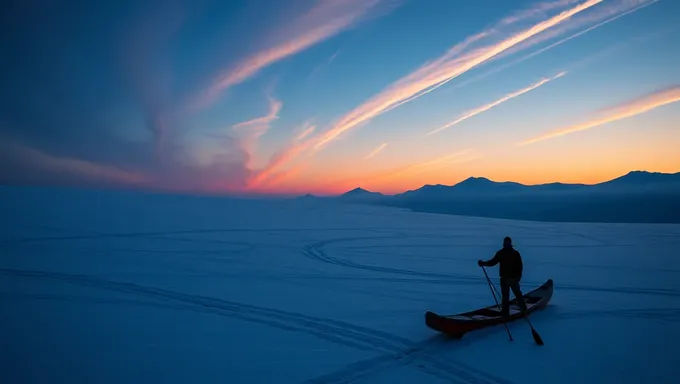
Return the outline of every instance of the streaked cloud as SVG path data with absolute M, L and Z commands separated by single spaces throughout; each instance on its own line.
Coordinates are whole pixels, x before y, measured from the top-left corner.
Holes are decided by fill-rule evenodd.
M 411 100 L 423 95 L 524 41 L 568 20 L 573 16 L 590 8 L 602 2 L 604 0 L 588 0 L 559 14 L 512 35 L 498 42 L 487 45 L 462 55 L 459 55 L 467 46 L 494 32 L 493 30 L 475 35 L 459 45 L 452 48 L 443 56 L 427 64 L 393 84 L 385 90 L 344 116 L 328 130 L 315 146 L 316 150 L 329 143 L 345 132 L 366 122 L 383 113 L 406 100 Z
M 382 151 L 388 146 L 388 143 L 386 142 L 373 149 L 366 157 L 365 155 L 364 160 L 370 159 L 371 158 L 375 156 Z
M 460 83 L 454 87 L 460 87 L 482 79 L 506 69 L 510 67 L 530 59 L 563 44 L 619 19 L 649 6 L 660 0 L 648 0 L 639 2 L 643 3 L 631 9 L 624 8 L 620 9 L 622 5 L 615 9 L 624 11 L 583 30 L 568 36 L 549 45 L 512 61 L 497 67 L 482 74 Z M 592 20 L 596 21 L 601 19 L 602 13 L 598 13 L 595 17 L 588 17 L 585 21 Z M 550 35 L 556 36 L 564 31 L 557 31 Z M 583 20 L 579 20 L 579 25 L 584 24 Z M 540 43 L 538 41 L 533 41 L 532 44 Z M 611 11 L 606 13 L 611 15 Z M 507 53 L 512 55 L 512 52 Z M 522 47 L 518 47 L 520 50 Z
M 309 78 L 307 79 L 311 79 L 313 78 L 324 68 L 328 67 L 337 57 L 340 53 L 340 50 L 338 50 L 330 56 L 327 60 L 320 64 L 315 67 L 310 74 Z
M 497 59 L 518 52 L 535 45 L 563 35 L 592 24 L 592 26 L 567 38 L 564 42 L 605 25 L 619 18 L 642 9 L 659 1 L 660 0 L 608 0 L 595 7 L 589 12 L 576 15 L 567 23 L 562 24 L 540 35 L 536 35 L 498 56 Z M 548 48 L 549 49 L 562 43 L 558 42 Z
M 582 123 L 539 136 L 517 144 L 522 146 L 531 144 L 569 134 L 594 128 L 609 123 L 641 114 L 666 105 L 680 101 L 680 86 L 672 86 L 674 87 L 659 91 L 621 105 L 602 111 L 601 116 Z
M 327 0 L 320 0 L 308 11 L 289 23 L 282 29 L 272 35 L 277 36 L 284 36 L 281 42 L 256 52 L 240 61 L 217 77 L 205 94 L 200 97 L 197 103 L 202 106 L 209 105 L 218 97 L 220 93 L 233 86 L 241 83 L 256 75 L 262 70 L 281 60 L 305 50 L 350 28 L 362 20 L 384 0 L 343 0 L 339 1 Z
M 257 143 L 261 136 L 265 134 L 270 128 L 272 122 L 279 118 L 278 114 L 283 106 L 282 102 L 272 97 L 269 97 L 269 108 L 267 114 L 261 117 L 256 118 L 238 123 L 232 126 L 232 129 L 236 131 L 242 147 L 248 154 L 248 160 L 246 165 L 248 168 L 252 168 L 256 159 L 255 154 Z
M 535 17 L 545 17 L 546 12 L 566 7 L 581 0 L 557 0 L 555 1 L 535 4 L 529 9 L 519 11 L 514 14 L 504 18 L 497 24 L 501 25 L 507 25 L 517 23 Z
M 559 78 L 565 75 L 567 72 L 562 72 L 551 78 L 545 78 L 527 87 L 511 93 L 491 103 L 476 108 L 465 113 L 457 119 L 452 121 L 441 127 L 430 132 L 425 135 L 430 135 L 439 132 L 470 118 L 493 108 L 505 102 L 538 88 L 543 85 L 551 81 Z
M 46 179 L 54 177 L 59 178 L 65 176 L 72 177 L 76 176 L 89 180 L 120 185 L 133 185 L 140 186 L 149 180 L 147 176 L 139 172 L 126 170 L 117 167 L 65 156 L 56 156 L 25 145 L 13 142 L 4 142 L 0 140 L 0 150 L 4 159 L 3 163 L 17 165 L 11 167 L 18 171 L 24 168 L 38 170 L 47 174 Z M 5 177 L 22 179 L 23 175 L 5 175 Z
M 285 147 L 273 156 L 272 157 L 264 168 L 258 172 L 253 177 L 248 184 L 250 188 L 255 188 L 273 175 L 281 171 L 282 168 L 291 161 L 298 157 L 301 153 L 307 150 L 314 141 L 309 140 L 301 143 L 295 143 Z
M 249 128 L 253 133 L 254 136 L 259 137 L 269 129 L 270 123 L 279 118 L 278 114 L 283 107 L 283 103 L 275 98 L 269 97 L 269 109 L 266 115 L 261 117 L 238 123 L 232 126 L 235 129 Z
M 295 140 L 301 140 L 308 136 L 314 132 L 316 128 L 316 125 L 311 124 L 311 122 L 307 121 L 302 127 L 299 132 L 300 133 L 296 136 Z

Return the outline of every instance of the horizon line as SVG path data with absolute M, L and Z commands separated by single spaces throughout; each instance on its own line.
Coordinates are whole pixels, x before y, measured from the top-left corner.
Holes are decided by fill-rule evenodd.
M 204 197 L 257 198 L 282 198 L 312 196 L 317 197 L 338 197 L 356 189 L 360 189 L 370 193 L 376 193 L 386 196 L 394 196 L 420 189 L 427 186 L 438 186 L 453 187 L 465 181 L 472 179 L 485 179 L 495 183 L 512 183 L 524 186 L 537 186 L 553 184 L 593 186 L 614 180 L 637 172 L 642 173 L 672 175 L 680 175 L 680 170 L 673 172 L 652 171 L 641 169 L 633 169 L 618 176 L 593 183 L 571 183 L 556 181 L 531 184 L 527 184 L 511 180 L 496 180 L 483 176 L 469 176 L 453 184 L 424 184 L 417 188 L 404 190 L 400 192 L 386 193 L 374 191 L 358 186 L 343 192 L 329 194 L 325 193 L 301 192 L 284 192 L 278 193 L 250 191 L 246 192 L 231 191 L 227 192 L 190 190 L 186 189 L 142 188 L 126 185 L 105 185 L 99 186 L 95 185 L 47 184 L 33 182 L 21 183 L 14 183 L 0 180 L 0 188 L 12 187 L 27 188 L 51 188 L 63 190 L 90 190 L 146 193 L 166 195 L 176 195 Z

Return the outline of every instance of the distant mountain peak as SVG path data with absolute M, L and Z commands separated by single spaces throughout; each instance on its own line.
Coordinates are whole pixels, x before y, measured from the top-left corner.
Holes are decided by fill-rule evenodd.
M 370 192 L 360 187 L 357 187 L 345 193 L 346 194 L 354 194 L 362 193 L 366 193 Z
M 493 188 L 503 187 L 505 188 L 510 187 L 514 188 L 521 187 L 526 187 L 519 183 L 510 181 L 504 182 L 494 181 L 488 178 L 484 177 L 469 177 L 452 187 L 460 189 L 462 188 L 466 189 L 473 188 L 486 188 L 484 189 Z
M 600 184 L 605 185 L 628 183 L 634 184 L 667 183 L 669 182 L 674 183 L 680 182 L 680 173 L 672 173 L 652 172 L 641 170 L 636 170 L 628 172 L 627 174 L 616 178 Z
M 676 173 L 653 172 L 643 170 L 634 170 L 629 172 L 625 175 L 623 176 L 640 175 L 650 175 L 659 176 L 663 177 L 663 176 L 667 177 L 672 176 L 676 176 L 680 175 L 680 172 Z
M 484 184 L 495 183 L 495 182 L 485 177 L 479 177 L 471 176 L 457 184 L 470 184 L 474 183 L 479 184 Z
M 341 195 L 344 196 L 353 196 L 372 195 L 383 195 L 381 194 L 382 193 L 369 191 L 360 187 L 357 187 Z

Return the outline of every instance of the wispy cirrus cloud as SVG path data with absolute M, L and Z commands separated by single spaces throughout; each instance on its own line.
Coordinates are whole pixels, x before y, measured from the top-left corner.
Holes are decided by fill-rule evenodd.
M 316 130 L 316 125 L 312 124 L 312 119 L 308 119 L 298 130 L 291 140 L 269 159 L 265 166 L 258 171 L 254 171 L 247 184 L 248 189 L 252 190 L 259 189 L 283 182 L 287 178 L 300 172 L 307 166 L 300 164 L 289 169 L 285 169 L 286 165 L 311 148 L 315 141 L 315 138 L 307 138 Z
M 610 0 L 612 1 L 603 2 L 592 10 L 591 12 L 575 15 L 569 23 L 562 24 L 544 33 L 532 37 L 510 49 L 497 57 L 498 58 L 513 54 L 535 45 L 563 35 L 572 31 L 577 30 L 589 25 L 591 26 L 564 39 L 552 44 L 538 52 L 539 53 L 552 48 L 581 35 L 601 27 L 622 17 L 640 10 L 659 1 L 660 0 Z
M 257 181 L 270 176 L 273 170 L 282 168 L 305 152 L 315 153 L 342 133 L 366 123 L 375 117 L 425 94 L 521 42 L 567 20 L 574 15 L 598 4 L 604 0 L 589 0 L 581 4 L 511 36 L 504 39 L 466 53 L 470 48 L 481 41 L 497 34 L 497 28 L 492 28 L 473 35 L 451 48 L 442 56 L 431 62 L 427 63 L 417 70 L 398 81 L 384 91 L 358 107 L 338 120 L 330 129 L 301 144 L 292 144 L 284 148 L 274 157 L 270 163 L 254 180 Z M 537 5 L 537 11 L 525 10 L 513 16 L 516 20 L 503 19 L 499 24 L 514 24 L 524 17 L 534 16 L 542 11 L 572 3 L 572 1 L 557 0 L 553 6 Z
M 542 141 L 577 132 L 595 128 L 608 123 L 635 116 L 672 103 L 680 101 L 680 85 L 661 90 L 653 93 L 617 106 L 605 110 L 600 113 L 602 116 L 592 119 L 582 123 L 558 130 L 518 143 L 521 146 L 532 144 Z
M 315 131 L 316 127 L 317 126 L 310 123 L 312 122 L 308 121 L 304 123 L 304 124 L 299 131 L 299 134 L 296 136 L 295 140 L 299 141 L 310 135 Z
M 492 43 L 460 55 L 470 44 L 495 33 L 494 29 L 478 34 L 455 46 L 441 57 L 427 64 L 393 84 L 385 90 L 344 116 L 327 131 L 315 146 L 317 150 L 332 141 L 345 132 L 362 124 L 387 111 L 397 105 L 423 95 L 515 46 L 547 30 L 567 21 L 575 15 L 601 3 L 604 0 L 588 0 L 582 3 L 497 42 Z
M 278 114 L 281 110 L 284 104 L 279 100 L 272 97 L 268 97 L 269 105 L 267 114 L 263 116 L 238 123 L 233 125 L 231 128 L 237 132 L 241 147 L 249 154 L 246 166 L 252 169 L 255 159 L 255 152 L 258 140 L 270 129 L 272 122 L 279 118 Z
M 329 66 L 337 57 L 340 54 L 340 50 L 338 50 L 330 56 L 327 60 L 320 64 L 315 67 L 310 74 L 308 79 L 312 79 L 313 78 L 324 68 Z
M 265 133 L 269 128 L 271 123 L 275 120 L 279 118 L 278 114 L 283 106 L 282 102 L 272 97 L 269 97 L 269 108 L 268 113 L 264 116 L 241 122 L 233 125 L 232 128 L 237 129 L 247 128 L 251 130 L 256 137 L 258 137 Z
M 258 51 L 240 61 L 219 75 L 204 94 L 199 97 L 195 104 L 202 106 L 210 105 L 225 90 L 243 82 L 256 75 L 263 69 L 335 36 L 361 22 L 385 0 L 319 0 L 312 8 L 288 24 L 285 28 L 275 31 L 274 36 L 284 36 L 280 42 Z
M 551 78 L 545 78 L 527 87 L 511 93 L 493 102 L 468 111 L 461 116 L 439 128 L 428 133 L 425 135 L 431 135 L 451 127 L 479 114 L 489 110 L 507 101 L 520 96 L 526 93 L 536 89 L 549 82 L 564 76 L 567 72 L 562 72 Z
M 149 180 L 146 174 L 136 171 L 132 171 L 113 166 L 66 156 L 58 156 L 15 142 L 0 140 L 0 151 L 3 164 L 7 166 L 0 170 L 0 178 L 12 181 L 22 180 L 37 175 L 37 179 L 43 180 L 53 179 L 59 183 L 72 181 L 85 182 L 94 182 L 113 185 L 140 186 L 146 184 Z M 24 172 L 29 169 L 32 172 Z
M 378 146 L 374 149 L 366 156 L 365 155 L 364 160 L 367 160 L 375 156 L 384 150 L 388 145 L 388 143 L 386 142 Z
M 628 15 L 647 7 L 659 1 L 660 0 L 647 0 L 641 1 L 631 9 L 624 10 L 624 11 L 608 18 L 603 21 L 601 21 L 594 25 L 560 40 L 530 54 L 512 62 L 511 65 L 521 62 L 545 52 L 553 48 L 585 34 Z M 596 21 L 602 19 L 599 17 L 593 17 L 589 18 Z
M 545 17 L 547 12 L 566 7 L 581 0 L 556 0 L 556 1 L 534 4 L 531 8 L 518 11 L 513 14 L 502 19 L 498 24 L 501 25 L 508 25 L 520 22 L 535 17 Z
M 311 148 L 315 141 L 313 138 L 305 141 L 295 141 L 284 147 L 278 152 L 270 158 L 265 167 L 259 171 L 249 180 L 248 187 L 251 189 L 259 187 L 264 182 L 268 179 L 285 171 L 284 168 L 287 164 L 297 158 L 301 154 Z
M 482 74 L 460 83 L 453 88 L 461 87 L 480 80 L 494 74 L 539 55 L 592 31 L 632 13 L 636 12 L 653 4 L 660 0 L 643 0 L 631 9 L 624 7 L 615 8 L 621 12 L 585 29 L 570 35 L 547 46 L 516 59 L 508 63 L 494 68 Z M 591 16 L 584 20 L 579 20 L 578 25 L 580 25 L 593 20 L 597 21 L 601 19 L 602 12 L 599 12 L 595 17 Z M 564 31 L 555 31 L 552 36 L 560 34 Z M 538 43 L 538 41 L 533 41 L 532 44 Z M 610 10 L 607 14 L 612 14 Z M 511 54 L 514 52 L 509 52 L 506 54 Z M 521 50 L 521 47 L 516 48 Z

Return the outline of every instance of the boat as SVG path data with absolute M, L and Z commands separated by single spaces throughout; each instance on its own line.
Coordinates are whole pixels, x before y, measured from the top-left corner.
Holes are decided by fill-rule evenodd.
M 456 338 L 461 338 L 465 333 L 487 327 L 502 324 L 504 321 L 509 322 L 522 318 L 523 315 L 521 311 L 516 298 L 509 301 L 509 315 L 506 319 L 501 315 L 499 305 L 501 305 L 500 298 L 497 304 L 468 312 L 452 315 L 441 315 L 428 310 L 425 315 L 425 321 L 427 326 L 432 329 Z M 553 280 L 549 278 L 546 282 L 537 288 L 523 295 L 527 308 L 527 316 L 532 313 L 547 306 L 553 295 Z

